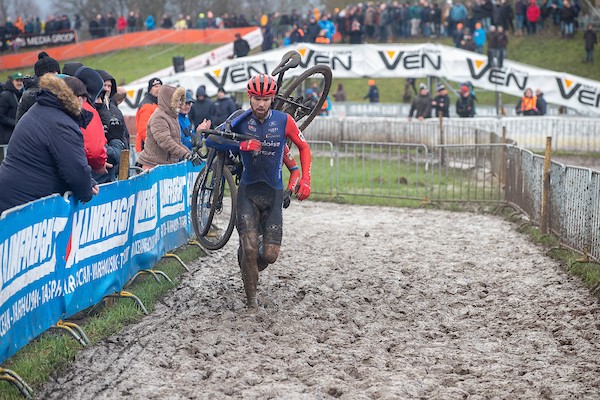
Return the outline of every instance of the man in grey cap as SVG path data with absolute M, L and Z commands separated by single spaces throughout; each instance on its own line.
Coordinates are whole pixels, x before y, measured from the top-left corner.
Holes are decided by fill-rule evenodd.
M 446 87 L 442 84 L 438 84 L 436 88 L 437 92 L 436 96 L 432 102 L 432 105 L 435 111 L 435 117 L 439 117 L 440 113 L 445 118 L 449 118 L 449 109 L 450 101 Z

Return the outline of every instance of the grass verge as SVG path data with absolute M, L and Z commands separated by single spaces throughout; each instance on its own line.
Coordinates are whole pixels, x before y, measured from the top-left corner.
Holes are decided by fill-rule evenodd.
M 52 329 L 45 332 L 31 342 L 9 359 L 2 366 L 15 372 L 28 384 L 35 390 L 48 380 L 52 374 L 66 367 L 74 361 L 77 352 L 81 349 L 81 345 L 66 332 Z M 93 345 L 120 331 L 127 325 L 139 321 L 144 315 L 135 302 L 130 299 L 119 298 L 109 307 L 101 305 L 83 312 L 84 318 L 80 320 L 72 320 L 81 326 Z M 142 275 L 130 286 L 126 288 L 140 299 L 150 313 L 155 309 L 155 304 L 174 287 L 161 277 L 161 283 L 156 282 L 150 275 Z M 186 271 L 174 258 L 161 259 L 153 268 L 165 272 L 176 286 L 179 282 L 181 274 Z M 196 246 L 185 245 L 177 249 L 176 253 L 186 264 L 206 254 Z M 18 390 L 13 386 L 4 381 L 0 381 L 0 399 L 23 399 Z

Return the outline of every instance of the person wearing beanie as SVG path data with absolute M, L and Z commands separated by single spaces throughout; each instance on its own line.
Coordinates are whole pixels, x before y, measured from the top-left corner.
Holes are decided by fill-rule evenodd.
M 34 75 L 32 78 L 25 81 L 25 89 L 17 108 L 16 119 L 17 123 L 24 113 L 28 111 L 35 102 L 40 91 L 39 86 L 39 78 L 47 73 L 60 74 L 60 66 L 58 62 L 49 56 L 46 52 L 43 51 L 38 54 L 38 60 L 34 65 Z
M 54 59 L 49 56 L 46 52 L 43 51 L 38 54 L 38 61 L 34 65 L 34 72 L 37 77 L 40 77 L 47 73 L 60 73 L 60 66 L 58 62 Z
M 158 92 L 162 85 L 162 81 L 158 78 L 151 78 L 148 83 L 148 89 L 136 112 L 136 144 L 135 148 L 138 153 L 143 150 L 146 137 L 147 124 L 152 114 L 158 107 Z
M 17 72 L 9 76 L 8 80 L 4 84 L 3 90 L 0 93 L 0 144 L 3 145 L 8 144 L 16 124 L 16 115 L 19 101 L 23 92 L 23 73 Z
M 82 104 L 86 95 L 85 86 L 77 78 L 61 79 L 55 74 L 44 74 L 40 79 L 40 92 L 38 100 L 24 116 L 15 128 L 7 156 L 0 166 L 0 213 L 13 207 L 56 193 L 63 194 L 70 190 L 79 201 L 86 202 L 99 192 L 97 184 L 93 181 L 84 150 L 84 144 L 79 125 L 82 115 Z

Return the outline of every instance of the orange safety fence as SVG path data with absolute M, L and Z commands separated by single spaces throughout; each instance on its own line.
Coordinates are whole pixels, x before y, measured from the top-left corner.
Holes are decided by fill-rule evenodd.
M 220 44 L 233 42 L 235 33 L 239 32 L 242 36 L 256 29 L 255 25 L 250 27 L 227 29 L 193 29 L 177 31 L 173 30 L 156 30 L 122 34 L 99 39 L 90 40 L 62 46 L 39 48 L 35 50 L 7 55 L 0 57 L 0 69 L 7 70 L 32 67 L 37 60 L 38 53 L 43 50 L 49 53 L 51 57 L 59 61 L 65 61 L 123 49 L 170 43 L 177 44 L 185 43 Z

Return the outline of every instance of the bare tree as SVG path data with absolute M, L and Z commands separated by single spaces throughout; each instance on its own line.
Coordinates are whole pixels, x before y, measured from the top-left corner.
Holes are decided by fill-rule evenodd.
M 8 14 L 9 8 L 9 1 L 7 0 L 0 0 L 0 17 L 3 24 L 6 22 L 9 16 L 9 12 Z
M 40 15 L 40 9 L 36 3 L 32 0 L 13 0 L 13 4 L 12 8 L 17 16 L 22 16 L 25 20 L 25 18 L 32 17 Z

